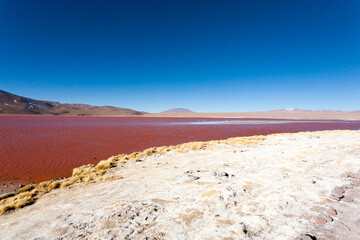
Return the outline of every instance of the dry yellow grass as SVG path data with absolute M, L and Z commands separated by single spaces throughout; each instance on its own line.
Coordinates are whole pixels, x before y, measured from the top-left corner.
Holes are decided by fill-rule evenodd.
M 127 155 L 123 154 L 111 157 L 109 159 L 100 161 L 97 165 L 89 164 L 74 169 L 71 177 L 59 180 L 52 180 L 26 186 L 22 188 L 16 193 L 11 193 L 0 195 L 0 215 L 32 204 L 43 195 L 54 189 L 65 188 L 77 183 L 89 183 L 102 181 L 115 178 L 114 176 L 104 176 L 107 170 L 108 169 L 125 163 L 129 161 L 141 161 L 142 158 L 153 154 L 163 154 L 169 151 L 174 150 L 185 153 L 189 151 L 205 150 L 208 146 L 218 144 L 253 144 L 264 140 L 266 136 L 253 136 L 251 137 L 242 137 L 230 138 L 226 140 L 220 140 L 204 142 L 193 142 L 185 143 L 174 146 L 166 146 L 149 148 L 141 152 L 135 152 Z

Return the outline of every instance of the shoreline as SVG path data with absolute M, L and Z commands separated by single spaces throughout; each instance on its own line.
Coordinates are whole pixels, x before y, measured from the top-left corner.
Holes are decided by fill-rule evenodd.
M 225 139 L 238 136 L 250 136 L 275 133 L 288 132 L 313 131 L 339 129 L 359 129 L 360 124 L 356 121 L 342 121 L 324 120 L 314 122 L 310 120 L 285 120 L 278 124 L 264 124 L 269 120 L 260 119 L 261 124 L 254 124 L 258 119 L 253 119 L 248 122 L 244 119 L 239 120 L 239 124 L 231 124 L 236 119 L 182 118 L 171 118 L 103 117 L 60 117 L 46 116 L 42 117 L 32 116 L 2 116 L 0 120 L 2 136 L 0 143 L 2 147 L 2 164 L 0 180 L 1 184 L 0 188 L 7 191 L 17 189 L 20 184 L 26 185 L 32 183 L 37 183 L 48 180 L 71 176 L 73 168 L 88 164 L 96 164 L 102 159 L 106 159 L 117 153 L 124 153 L 128 154 L 155 146 L 175 145 L 192 141 L 208 141 L 214 139 Z M 209 121 L 222 124 L 200 124 Z
M 203 149 L 212 144 L 227 144 L 235 142 L 242 142 L 246 144 L 252 143 L 263 140 L 269 136 L 309 133 L 319 133 L 343 131 L 358 131 L 356 130 L 339 130 L 306 131 L 302 131 L 293 133 L 275 133 L 260 135 L 237 137 L 233 137 L 225 139 L 205 141 L 198 141 L 181 143 L 176 145 L 172 145 L 156 147 L 152 147 L 139 151 L 134 152 L 127 154 L 123 153 L 111 156 L 107 159 L 100 160 L 97 164 L 86 164 L 72 169 L 72 175 L 65 177 L 55 178 L 39 182 L 39 183 L 22 184 L 15 179 L 9 184 L 7 183 L 9 189 L 0 189 L 0 215 L 7 212 L 8 207 L 3 205 L 2 200 L 8 198 L 7 195 L 11 197 L 15 196 L 25 191 L 26 192 L 30 190 L 36 189 L 36 186 L 47 187 L 50 183 L 55 183 L 55 187 L 51 187 L 50 190 L 70 186 L 73 184 L 85 182 L 86 183 L 95 182 L 99 180 L 93 178 L 105 174 L 107 169 L 133 161 L 137 162 L 140 158 L 153 155 L 151 154 L 165 154 L 167 151 L 188 149 L 185 151 L 194 150 L 194 151 Z M 87 174 L 91 175 L 90 178 L 83 179 Z M 70 184 L 67 183 L 63 184 L 62 183 L 70 180 Z M 46 189 L 44 193 L 48 193 L 48 189 Z M 15 207 L 16 210 L 22 207 Z M 76 175 L 76 179 L 71 179 Z M 13 207 L 9 207 L 11 212 Z M 77 175 L 81 177 L 78 179 Z
M 218 118 L 248 118 L 271 119 L 297 120 L 347 120 L 360 121 L 360 112 L 331 111 L 327 112 L 316 111 L 312 112 L 285 112 L 267 111 L 264 112 L 238 112 L 216 113 L 152 113 L 141 116 L 144 117 L 184 117 L 182 118 L 191 117 Z
M 176 150 L 180 150 L 183 152 L 201 150 L 213 144 L 227 144 L 237 142 L 247 144 L 255 143 L 258 141 L 263 141 L 266 137 L 280 135 L 285 135 L 309 133 L 316 133 L 356 131 L 358 130 L 326 130 L 322 131 L 304 131 L 293 133 L 276 133 L 264 135 L 259 135 L 239 137 L 233 137 L 226 139 L 203 141 L 188 142 L 175 145 L 156 147 L 151 147 L 142 151 L 139 151 L 128 154 L 122 154 L 114 155 L 107 159 L 101 160 L 96 164 L 87 164 L 77 167 L 72 170 L 72 175 L 68 177 L 62 177 L 55 179 L 51 179 L 37 183 L 33 183 L 17 187 L 7 192 L 0 193 L 0 215 L 10 211 L 24 207 L 20 205 L 14 208 L 13 207 L 4 205 L 2 201 L 9 198 L 15 197 L 19 194 L 24 192 L 33 191 L 38 187 L 43 188 L 40 196 L 47 193 L 51 190 L 70 186 L 77 183 L 92 183 L 103 180 L 102 178 L 96 179 L 99 175 L 106 175 L 106 170 L 132 161 L 137 162 L 143 157 L 150 156 L 154 154 L 164 154 L 169 151 Z M 34 203 L 38 198 L 37 193 L 30 202 Z M 24 206 L 28 206 L 27 202 Z
M 173 234 L 202 237 L 230 237 L 241 236 L 246 239 L 306 239 L 310 236 L 315 236 L 319 239 L 343 239 L 350 234 L 356 234 L 360 231 L 353 225 L 356 219 L 347 215 L 349 208 L 354 216 L 359 209 L 356 204 L 360 199 L 356 190 L 360 184 L 355 173 L 360 169 L 359 130 L 334 130 L 325 131 L 275 134 L 264 136 L 233 138 L 225 140 L 202 142 L 193 142 L 167 147 L 148 149 L 142 152 L 113 157 L 102 161 L 96 166 L 84 166 L 74 170 L 73 177 L 78 176 L 80 181 L 75 181 L 63 188 L 62 184 L 69 183 L 69 179 L 47 183 L 58 190 L 48 189 L 48 193 L 38 198 L 35 204 L 1 216 L 0 221 L 6 229 L 11 228 L 20 235 L 19 229 L 29 228 L 29 233 L 22 232 L 23 236 L 39 237 L 43 234 L 73 237 L 82 232 L 68 225 L 68 221 L 86 226 L 84 230 L 93 237 L 101 237 L 105 232 L 114 230 L 124 237 L 128 234 L 135 239 L 145 236 L 162 236 L 169 240 Z M 138 221 L 143 230 L 139 232 L 137 225 L 132 225 L 132 220 L 118 219 L 125 222 L 121 224 L 110 224 L 104 229 L 97 230 L 93 226 L 104 226 L 104 219 L 113 219 L 111 213 L 126 211 L 130 214 L 141 214 L 133 221 Z M 38 226 L 38 230 L 31 225 L 39 214 L 49 222 L 55 221 L 57 227 L 68 226 L 61 233 Z M 353 198 L 353 202 L 333 199 L 332 192 L 338 186 L 344 189 L 344 196 Z M 70 210 L 74 215 L 69 220 L 56 220 L 52 218 L 68 214 Z M 21 194 L 32 195 L 36 188 L 27 187 Z M 156 217 L 156 225 L 151 225 L 153 221 L 145 220 L 145 216 Z M 337 209 L 336 215 L 326 214 L 330 207 Z M 206 232 L 202 230 L 202 220 L 209 226 Z M 84 214 L 89 211 L 95 212 L 88 220 Z M 149 208 L 157 208 L 157 212 L 147 212 Z M 347 175 L 343 178 L 343 172 L 354 172 Z M 136 232 L 130 233 L 131 228 Z M 131 189 L 138 189 L 134 193 Z M 102 173 L 97 175 L 96 170 Z M 59 212 L 55 209 L 64 209 Z
M 14 192 L 8 192 L 0 195 L 0 215 L 15 210 L 25 207 L 34 203 L 38 200 L 38 198 L 46 194 L 55 189 L 68 187 L 78 183 L 92 183 L 105 180 L 102 176 L 106 174 L 106 170 L 120 165 L 120 166 L 129 162 L 134 162 L 141 161 L 141 158 L 155 154 L 164 154 L 169 151 L 176 150 L 181 150 L 188 149 L 185 151 L 194 150 L 200 150 L 211 144 L 219 144 L 237 142 L 248 144 L 265 139 L 265 135 L 256 135 L 258 136 L 240 137 L 235 137 L 222 140 L 201 141 L 182 143 L 182 144 L 148 148 L 142 151 L 130 153 L 131 154 L 121 154 L 115 155 L 107 159 L 101 161 L 97 164 L 87 164 L 73 169 L 71 176 L 58 179 L 53 179 L 35 184 L 29 184 L 20 188 Z
M 351 121 L 360 121 L 360 112 L 358 111 L 351 112 L 347 111 L 327 111 L 291 112 L 263 111 L 265 112 L 235 112 L 213 113 L 148 113 L 141 115 L 62 115 L 40 114 L 39 115 L 33 114 L 0 114 L 0 116 L 49 116 L 82 117 L 117 117 L 124 118 L 128 117 L 141 118 L 216 118 L 231 119 L 235 118 L 240 119 L 268 119 L 291 120 L 328 120 Z

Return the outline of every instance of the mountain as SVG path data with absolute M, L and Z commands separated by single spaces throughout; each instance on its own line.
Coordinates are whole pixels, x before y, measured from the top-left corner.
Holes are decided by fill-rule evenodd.
M 271 111 L 272 112 L 287 112 L 291 113 L 292 112 L 296 113 L 298 112 L 307 113 L 305 112 L 314 113 L 335 113 L 348 112 L 352 112 L 350 111 L 334 110 L 307 110 L 295 108 L 290 108 L 288 109 L 279 109 Z M 357 112 L 360 112 L 360 111 L 351 111 L 355 113 Z
M 115 106 L 96 106 L 85 104 L 63 104 L 58 102 L 46 101 L 42 101 L 24 97 L 20 96 L 0 90 L 0 114 L 26 114 L 49 115 L 142 115 L 146 113 L 130 109 L 114 107 Z
M 190 110 L 185 108 L 174 108 L 167 110 L 161 113 L 192 113 L 194 112 Z

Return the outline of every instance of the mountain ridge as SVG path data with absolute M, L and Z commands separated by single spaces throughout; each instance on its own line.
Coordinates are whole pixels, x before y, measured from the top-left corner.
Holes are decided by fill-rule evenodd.
M 77 103 L 73 104 L 69 103 L 61 103 L 53 101 L 39 100 L 29 98 L 10 93 L 2 90 L 0 90 L 0 114 L 19 114 L 42 115 L 143 115 L 147 113 L 131 109 L 115 107 L 113 106 L 97 106 L 86 104 L 81 104 Z

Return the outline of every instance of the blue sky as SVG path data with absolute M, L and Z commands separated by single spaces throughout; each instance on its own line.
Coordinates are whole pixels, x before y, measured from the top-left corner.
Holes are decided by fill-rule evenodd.
M 21 1 L 0 0 L 0 89 L 31 98 L 71 103 L 86 103 L 96 105 L 111 105 L 153 112 L 157 112 L 176 107 L 185 107 L 200 112 L 262 111 L 284 108 L 360 110 L 360 2 L 355 0 L 328 0 L 270 1 L 266 0 L 228 1 L 165 0 L 161 1 L 77 1 L 25 0 Z

